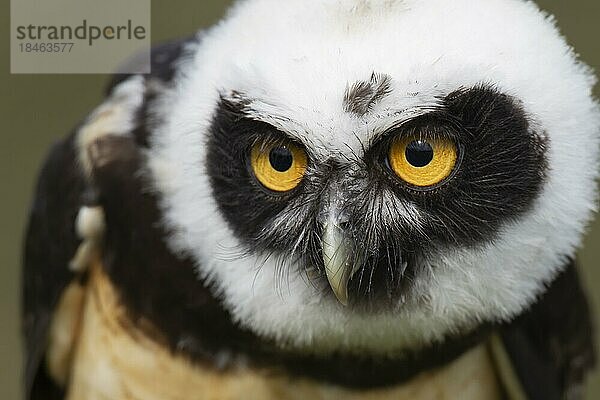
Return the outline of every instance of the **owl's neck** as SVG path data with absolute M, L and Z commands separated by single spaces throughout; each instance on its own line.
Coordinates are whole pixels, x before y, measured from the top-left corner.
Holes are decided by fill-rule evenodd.
M 313 399 L 362 398 L 383 399 L 387 398 L 416 400 L 438 398 L 442 394 L 447 398 L 480 399 L 500 399 L 500 390 L 486 345 L 476 346 L 445 366 L 423 372 L 400 384 L 365 390 L 334 385 L 317 379 L 292 377 L 286 370 L 262 367 L 224 351 L 209 363 L 195 363 L 184 355 L 172 352 L 159 334 L 149 335 L 153 329 L 148 321 L 138 321 L 134 325 L 130 315 L 119 300 L 114 288 L 100 266 L 92 267 L 89 280 L 85 287 L 81 317 L 66 382 L 67 400 L 92 399 L 113 400 L 127 398 L 151 400 L 156 399 L 167 400 L 179 398 L 207 398 L 230 399 L 248 398 L 265 399 L 290 399 L 309 398 Z M 218 357 L 230 359 L 226 368 L 219 369 Z

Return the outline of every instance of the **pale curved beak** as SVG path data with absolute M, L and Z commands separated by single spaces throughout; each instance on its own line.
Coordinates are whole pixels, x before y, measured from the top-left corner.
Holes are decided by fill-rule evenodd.
M 330 200 L 327 209 L 322 212 L 321 224 L 323 229 L 322 234 L 322 252 L 325 270 L 328 281 L 336 297 L 341 304 L 348 305 L 348 283 L 352 277 L 360 267 L 362 263 L 356 252 L 355 245 L 355 241 L 343 227 L 345 219 L 337 201 Z
M 325 224 L 323 232 L 322 244 L 323 260 L 328 281 L 336 297 L 341 304 L 348 305 L 348 283 L 358 268 L 359 263 L 356 263 L 352 256 L 353 245 L 342 230 L 337 226 L 330 224 Z

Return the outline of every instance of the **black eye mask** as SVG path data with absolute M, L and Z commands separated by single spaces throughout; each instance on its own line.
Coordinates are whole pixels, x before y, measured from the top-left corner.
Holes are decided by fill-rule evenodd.
M 362 167 L 367 181 L 353 187 L 356 203 L 347 205 L 354 213 L 373 209 L 368 203 L 377 201 L 382 190 L 391 190 L 398 199 L 413 203 L 424 217 L 419 233 L 409 227 L 395 228 L 402 221 L 387 220 L 385 225 L 393 229 L 381 233 L 381 237 L 392 236 L 410 248 L 427 247 L 431 242 L 472 245 L 491 239 L 501 224 L 516 218 L 526 211 L 541 190 L 546 170 L 545 139 L 531 131 L 527 116 L 516 100 L 489 87 L 479 86 L 453 92 L 443 99 L 439 108 L 412 120 L 385 134 L 367 150 Z M 336 160 L 309 160 L 308 176 L 297 189 L 283 195 L 275 195 L 258 187 L 248 167 L 248 150 L 256 140 L 265 137 L 284 139 L 286 134 L 265 123 L 246 118 L 240 106 L 222 99 L 213 120 L 208 152 L 207 167 L 214 195 L 225 218 L 238 237 L 254 251 L 275 248 L 284 251 L 296 241 L 300 231 L 308 227 L 318 230 L 314 222 L 324 189 L 340 167 Z M 398 136 L 411 134 L 451 138 L 460 148 L 460 164 L 450 180 L 434 190 L 420 191 L 402 183 L 389 169 L 385 162 L 391 141 Z M 286 212 L 295 220 L 285 233 L 278 232 L 268 235 L 269 223 Z M 349 217 L 356 219 L 361 231 L 371 231 L 370 221 L 382 219 L 360 214 Z M 422 151 L 411 155 L 420 159 L 428 155 Z

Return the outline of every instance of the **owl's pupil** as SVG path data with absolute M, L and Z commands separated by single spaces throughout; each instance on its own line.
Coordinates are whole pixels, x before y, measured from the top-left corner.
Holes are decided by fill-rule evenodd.
M 406 159 L 412 166 L 417 167 L 423 167 L 427 165 L 432 161 L 434 154 L 433 148 L 430 144 L 425 141 L 419 140 L 415 140 L 408 144 L 405 151 Z
M 293 163 L 293 156 L 290 150 L 286 147 L 276 147 L 271 150 L 269 154 L 269 160 L 271 165 L 276 171 L 280 172 L 284 172 L 290 169 Z

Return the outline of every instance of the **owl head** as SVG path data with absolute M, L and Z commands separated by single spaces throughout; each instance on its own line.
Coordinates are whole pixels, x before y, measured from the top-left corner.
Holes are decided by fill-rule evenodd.
M 320 1 L 309 4 L 303 1 L 251 0 L 237 3 L 222 23 L 201 34 L 182 62 L 176 85 L 155 112 L 161 121 L 151 141 L 152 184 L 159 194 L 172 250 L 192 256 L 200 278 L 208 281 L 238 324 L 283 346 L 319 351 L 390 352 L 421 347 L 484 324 L 510 320 L 531 305 L 574 252 L 596 204 L 600 111 L 590 92 L 596 80 L 561 37 L 552 19 L 528 1 L 492 0 L 486 2 L 427 0 Z

